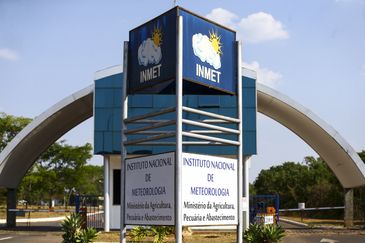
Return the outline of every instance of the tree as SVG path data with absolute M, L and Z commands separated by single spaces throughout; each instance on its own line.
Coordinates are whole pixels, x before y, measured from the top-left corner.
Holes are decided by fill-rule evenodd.
M 30 118 L 21 117 L 17 117 L 0 112 L 0 153 L 12 139 L 27 125 L 31 122 Z
M 103 166 L 87 165 L 85 166 L 84 166 L 80 172 L 80 177 L 76 186 L 77 190 L 80 194 L 93 195 L 102 195 L 103 193 L 103 173 L 104 169 Z
M 343 188 L 325 162 L 320 158 L 306 157 L 303 163 L 286 162 L 281 165 L 271 167 L 270 169 L 261 171 L 254 183 L 257 194 L 280 194 L 281 208 L 296 208 L 299 202 L 305 202 L 307 207 L 334 206 L 339 206 L 343 204 Z
M 309 171 L 309 177 L 312 182 L 307 192 L 310 197 L 308 197 L 307 204 L 312 207 L 329 206 L 341 206 L 343 203 L 343 189 L 337 178 L 331 170 L 327 165 L 323 159 L 319 158 L 310 157 L 306 157 L 305 161 Z
M 68 200 L 72 192 L 76 191 L 83 186 L 82 184 L 96 184 L 92 177 L 87 177 L 91 175 L 84 171 L 85 167 L 87 167 L 86 171 L 90 171 L 90 168 L 86 166 L 87 160 L 91 158 L 92 145 L 88 143 L 82 146 L 74 146 L 66 144 L 64 140 L 53 144 L 46 152 L 42 154 L 40 158 L 32 167 L 24 178 L 19 188 L 19 193 L 26 201 L 34 202 L 46 199 L 50 201 L 55 198 L 62 199 L 66 195 Z
M 38 202 L 42 200 L 51 200 L 55 198 L 67 200 L 73 192 L 77 191 L 83 194 L 91 194 L 98 195 L 102 194 L 103 172 L 103 168 L 99 166 L 95 166 L 87 165 L 87 161 L 92 157 L 92 147 L 90 143 L 80 146 L 73 146 L 69 145 L 64 141 L 59 141 L 50 146 L 40 157 L 28 171 L 18 188 L 18 198 L 24 199 L 30 202 Z M 28 118 L 12 116 L 0 112 L 0 153 L 5 147 L 24 127 L 32 121 Z M 5 191 L 1 192 L 2 200 L 5 200 Z
M 290 162 L 286 162 L 281 165 L 277 166 L 273 166 L 266 170 L 262 170 L 255 181 L 254 185 L 257 194 L 280 194 L 281 206 L 287 208 L 296 207 L 298 202 L 306 201 L 307 197 L 306 190 L 308 182 L 308 170 L 306 166 L 298 163 Z
M 251 183 L 249 183 L 249 195 L 252 196 L 257 194 L 255 186 Z
M 31 119 L 22 117 L 17 117 L 0 112 L 0 152 L 4 149 L 9 142 L 28 124 L 30 123 Z M 2 203 L 6 201 L 6 189 L 4 188 L 0 188 L 0 202 Z

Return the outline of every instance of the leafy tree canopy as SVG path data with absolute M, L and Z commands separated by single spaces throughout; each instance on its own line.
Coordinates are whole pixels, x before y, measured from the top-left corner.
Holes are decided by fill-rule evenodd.
M 255 181 L 254 186 L 257 194 L 280 194 L 281 208 L 295 208 L 299 202 L 306 202 L 307 207 L 328 206 L 337 206 L 343 204 L 343 190 L 337 179 L 324 161 L 320 158 L 306 157 L 304 163 L 286 162 L 281 165 L 273 166 L 267 170 L 262 170 Z
M 30 118 L 21 117 L 17 117 L 0 112 L 0 152 L 4 149 L 7 144 L 8 143 L 28 124 L 32 121 Z
M 92 157 L 92 147 L 90 143 L 80 146 L 73 146 L 68 144 L 63 140 L 52 144 L 40 157 L 28 171 L 18 188 L 18 198 L 27 200 L 29 202 L 34 202 L 45 201 L 57 198 L 60 199 L 68 199 L 72 193 L 78 192 L 82 194 L 91 194 L 98 195 L 102 194 L 103 170 L 102 166 L 97 166 L 87 165 L 87 161 Z M 32 121 L 28 118 L 12 116 L 4 113 L 0 113 L 0 153 L 5 147 L 24 127 Z

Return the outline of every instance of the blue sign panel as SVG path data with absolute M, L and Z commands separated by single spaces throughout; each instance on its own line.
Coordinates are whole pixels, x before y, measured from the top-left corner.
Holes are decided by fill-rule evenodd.
M 233 94 L 236 94 L 237 84 L 237 63 L 235 42 L 236 40 L 236 33 L 233 31 L 218 25 L 182 9 L 179 9 L 179 15 L 183 16 L 183 76 L 185 80 L 195 82 L 205 86 Z
M 184 94 L 218 94 L 223 93 L 236 94 L 237 84 L 237 63 L 235 42 L 236 38 L 235 32 L 212 22 L 179 7 L 176 7 L 143 25 L 130 31 L 129 38 L 128 69 L 128 94 L 170 94 L 175 92 L 176 66 L 176 61 L 177 49 L 176 45 L 177 35 L 177 16 L 183 16 L 183 66 Z
M 176 58 L 176 22 L 177 10 L 175 8 L 141 26 L 130 31 L 129 36 L 128 67 L 128 94 L 143 93 L 161 93 L 165 89 L 175 80 Z

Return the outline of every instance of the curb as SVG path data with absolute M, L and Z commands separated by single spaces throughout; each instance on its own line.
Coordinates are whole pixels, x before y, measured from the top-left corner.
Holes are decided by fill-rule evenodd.
M 293 224 L 299 226 L 309 227 L 308 224 L 295 221 L 283 218 L 280 218 L 279 222 L 282 221 L 284 222 Z
M 62 216 L 60 217 L 44 218 L 34 218 L 16 219 L 17 224 L 18 223 L 39 222 L 52 222 L 64 220 L 66 216 Z M 1 219 L 0 222 L 0 224 L 4 224 L 6 223 L 6 219 Z
M 36 222 L 54 222 L 63 220 L 67 217 L 65 216 L 61 216 L 59 217 L 41 218 L 30 218 L 16 219 L 16 222 L 19 223 L 26 223 L 31 222 L 29 223 Z M 93 213 L 89 213 L 87 214 L 88 216 L 91 215 L 101 214 L 105 212 L 101 211 L 99 212 Z M 6 219 L 0 219 L 0 224 L 6 224 Z

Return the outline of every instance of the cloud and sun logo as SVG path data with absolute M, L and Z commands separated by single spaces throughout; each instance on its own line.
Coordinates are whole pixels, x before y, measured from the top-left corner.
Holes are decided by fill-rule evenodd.
M 141 43 L 138 49 L 138 59 L 139 65 L 148 66 L 146 65 L 153 64 L 157 64 L 161 61 L 162 57 L 161 47 L 162 43 L 162 33 L 161 28 L 155 26 L 153 31 L 152 32 L 151 37 L 148 38 Z
M 199 57 L 199 58 L 201 62 L 205 62 L 209 64 L 215 68 L 213 69 L 217 69 L 221 68 L 221 61 L 220 57 L 223 53 L 222 54 L 222 49 L 221 36 L 219 36 L 217 32 L 211 31 L 213 32 L 209 32 L 209 37 L 206 35 L 199 33 L 193 35 L 192 38 L 192 46 L 194 53 L 195 56 Z

